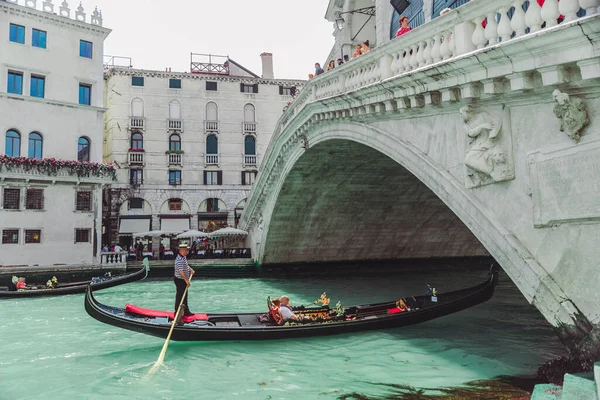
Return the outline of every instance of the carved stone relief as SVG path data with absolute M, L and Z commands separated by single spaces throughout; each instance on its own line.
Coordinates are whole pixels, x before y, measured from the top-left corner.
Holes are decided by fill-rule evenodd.
M 589 121 L 586 107 L 582 99 L 575 97 L 571 97 L 566 93 L 561 92 L 560 90 L 556 89 L 553 93 L 553 98 L 557 103 L 553 110 L 555 114 L 560 120 L 560 131 L 566 133 L 575 143 L 579 142 L 583 128 L 587 125 Z
M 309 147 L 309 145 L 307 137 L 303 134 L 300 137 L 300 144 L 303 149 L 308 149 Z
M 506 135 L 502 116 L 494 115 L 486 111 L 480 111 L 468 105 L 461 108 L 460 112 L 467 139 L 467 144 L 464 162 L 466 167 L 466 186 L 470 188 L 477 187 L 503 181 L 514 179 L 514 172 L 511 141 L 510 134 Z M 506 126 L 510 125 L 507 121 Z

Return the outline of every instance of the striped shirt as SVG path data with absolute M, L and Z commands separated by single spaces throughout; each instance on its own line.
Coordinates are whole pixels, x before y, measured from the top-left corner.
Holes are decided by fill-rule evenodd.
M 185 276 L 189 279 L 191 273 L 187 258 L 179 254 L 178 254 L 175 261 L 174 268 L 174 275 L 176 278 L 183 279 L 182 273 Z

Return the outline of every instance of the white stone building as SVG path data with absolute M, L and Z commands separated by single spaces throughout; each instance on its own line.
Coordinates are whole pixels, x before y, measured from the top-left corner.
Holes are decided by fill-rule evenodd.
M 103 109 L 103 43 L 111 30 L 102 27 L 102 16 L 96 9 L 89 18 L 81 6 L 75 11 L 69 10 L 66 1 L 60 8 L 48 0 L 36 9 L 36 1 L 0 1 L 0 133 L 2 137 L 0 150 L 0 265 L 34 265 L 73 264 L 85 265 L 97 263 L 101 231 L 101 202 L 102 186 L 112 181 L 111 167 L 96 163 L 102 161 Z
M 224 226 L 235 226 L 243 210 L 246 200 L 277 121 L 303 81 L 279 80 L 273 78 L 272 54 L 262 53 L 263 73 L 260 77 L 225 56 L 192 55 L 190 73 L 182 73 L 109 67 L 105 74 L 105 105 L 106 109 L 104 160 L 118 166 L 118 184 L 114 184 L 105 192 L 105 243 L 131 244 L 131 234 L 153 230 L 181 231 L 192 229 L 211 231 Z

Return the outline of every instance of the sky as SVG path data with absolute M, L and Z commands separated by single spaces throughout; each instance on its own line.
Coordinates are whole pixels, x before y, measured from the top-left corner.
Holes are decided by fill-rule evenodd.
M 334 43 L 332 23 L 324 19 L 329 0 L 164 0 L 83 0 L 83 5 L 89 17 L 95 5 L 103 14 L 103 26 L 113 30 L 105 42 L 104 55 L 132 57 L 133 68 L 161 70 L 170 67 L 172 71 L 185 72 L 190 70 L 190 52 L 223 55 L 227 55 L 232 59 L 258 75 L 262 75 L 261 52 L 273 53 L 275 79 L 307 79 L 309 73 L 313 72 L 315 62 L 324 63 Z

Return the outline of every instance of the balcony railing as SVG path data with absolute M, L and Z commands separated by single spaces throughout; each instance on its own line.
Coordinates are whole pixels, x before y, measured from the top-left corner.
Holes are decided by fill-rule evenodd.
M 126 260 L 127 252 L 122 252 L 118 253 L 114 252 L 104 252 L 100 254 L 101 256 L 101 266 L 118 267 L 127 267 Z
M 243 155 L 243 165 L 254 166 L 258 165 L 257 164 L 257 156 L 255 155 Z
M 183 121 L 180 119 L 168 119 L 168 127 L 169 131 L 174 131 L 183 132 Z
M 214 132 L 218 132 L 219 130 L 219 121 L 205 121 L 205 133 Z
M 256 133 L 256 122 L 243 122 L 243 133 Z
M 128 152 L 128 164 L 131 165 L 143 165 L 144 163 L 144 157 L 145 153 L 143 152 L 135 151 L 132 151 Z
M 130 120 L 130 129 L 135 130 L 144 130 L 145 128 L 145 118 L 141 117 L 131 117 Z
M 168 160 L 168 165 L 176 165 L 183 166 L 183 154 L 167 154 Z
M 205 164 L 208 165 L 215 165 L 219 164 L 219 160 L 220 156 L 217 154 L 206 154 L 205 157 Z

